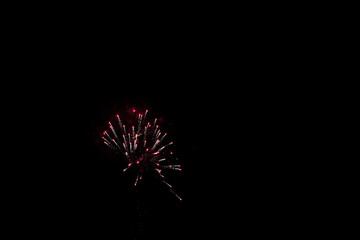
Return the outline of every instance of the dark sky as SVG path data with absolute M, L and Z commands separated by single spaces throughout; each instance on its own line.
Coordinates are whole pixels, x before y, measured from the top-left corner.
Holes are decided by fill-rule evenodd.
M 224 41 L 216 47 L 206 38 L 195 39 L 188 35 L 182 35 L 177 31 L 170 31 L 162 35 L 151 30 L 138 37 L 131 35 L 125 37 L 101 26 L 94 28 L 90 25 L 87 29 L 74 27 L 63 34 L 50 31 L 45 39 L 31 41 L 27 36 L 36 35 L 35 30 L 23 34 L 29 39 L 24 46 L 18 36 L 7 62 L 11 73 L 6 79 L 9 84 L 3 87 L 4 103 L 4 131 L 10 152 L 3 171 L 10 176 L 6 179 L 9 201 L 7 206 L 10 226 L 21 230 L 26 234 L 40 235 L 47 239 L 60 235 L 85 238 L 110 239 L 106 236 L 133 240 L 134 235 L 140 234 L 141 239 L 168 239 L 190 237 L 195 233 L 229 232 L 220 227 L 224 221 L 238 217 L 240 222 L 234 226 L 226 224 L 225 229 L 243 229 L 255 228 L 269 205 L 270 190 L 268 167 L 272 164 L 265 156 L 270 150 L 257 147 L 272 140 L 265 130 L 271 129 L 272 109 L 277 107 L 266 102 L 273 94 L 260 80 L 267 69 L 258 69 L 252 49 L 245 57 L 231 54 L 233 50 Z M 121 174 L 120 163 L 112 157 L 100 140 L 101 132 L 105 130 L 108 121 L 121 109 L 134 106 L 147 109 L 153 114 L 164 119 L 164 126 L 175 143 L 175 151 L 183 165 L 183 171 L 171 178 L 174 187 L 184 200 L 180 202 L 157 182 L 149 178 L 140 185 L 137 193 L 130 187 L 133 182 Z
M 111 154 L 99 138 L 102 131 L 107 128 L 107 121 L 111 120 L 116 113 L 122 114 L 124 110 L 133 107 L 140 109 L 149 109 L 150 116 L 162 118 L 164 123 L 164 128 L 168 130 L 169 139 L 173 140 L 176 144 L 174 151 L 184 168 L 183 172 L 176 172 L 169 178 L 178 194 L 186 199 L 186 165 L 194 161 L 197 148 L 193 125 L 191 127 L 192 110 L 188 100 L 181 99 L 182 94 L 173 90 L 173 86 L 159 88 L 155 79 L 152 87 L 142 87 L 140 80 L 132 80 L 126 84 L 113 84 L 114 89 L 109 88 L 99 92 L 88 93 L 86 101 L 81 101 L 81 113 L 77 118 L 80 126 L 79 136 L 84 142 L 78 145 L 79 149 L 75 151 L 79 154 L 76 166 L 79 172 L 73 175 L 78 184 L 84 186 L 84 191 L 77 195 L 82 203 L 86 199 L 86 204 L 78 203 L 91 219 L 89 224 L 96 229 L 100 226 L 104 226 L 109 231 L 125 235 L 140 234 L 147 237 L 154 236 L 168 238 L 170 233 L 179 236 L 187 231 L 186 210 L 186 204 L 187 200 L 181 202 L 174 196 L 159 182 L 151 176 L 144 176 L 144 181 L 139 184 L 136 191 L 133 186 L 133 178 L 121 172 L 122 162 Z M 88 213 L 87 209 L 92 209 Z M 86 217 L 85 221 L 90 221 Z
M 27 144 L 19 150 L 12 153 L 12 158 L 18 159 L 11 179 L 13 186 L 11 191 L 15 193 L 10 209 L 15 212 L 11 217 L 24 219 L 16 226 L 25 227 L 26 231 L 47 236 L 63 235 L 67 236 L 107 238 L 105 236 L 117 236 L 124 239 L 147 239 L 155 236 L 159 239 L 166 239 L 173 234 L 179 237 L 185 236 L 191 227 L 191 217 L 186 206 L 192 195 L 186 191 L 189 184 L 187 176 L 191 171 L 191 162 L 198 161 L 199 142 L 197 130 L 199 121 L 198 106 L 195 92 L 179 80 L 161 79 L 166 81 L 161 82 L 152 74 L 134 78 L 130 75 L 111 75 L 113 81 L 109 81 L 109 74 L 102 75 L 99 71 L 95 76 L 88 73 L 82 76 L 82 83 L 74 85 L 60 81 L 41 91 L 24 94 L 19 109 L 21 113 L 16 121 Z M 167 188 L 151 176 L 145 177 L 136 190 L 133 186 L 133 179 L 123 174 L 121 159 L 116 158 L 102 142 L 100 133 L 108 127 L 107 122 L 118 113 L 130 107 L 138 107 L 142 109 L 148 109 L 151 116 L 161 118 L 165 129 L 168 133 L 169 141 L 174 141 L 174 152 L 183 167 L 183 171 L 170 174 L 168 178 L 174 189 L 184 200 L 180 202 Z M 20 158 L 18 155 L 25 152 L 28 158 Z M 69 71 L 70 74 L 79 72 Z
M 161 68 L 156 63 L 137 70 L 138 66 L 126 67 L 121 62 L 117 65 L 108 61 L 91 58 L 78 65 L 69 59 L 66 63 L 50 64 L 43 73 L 30 68 L 28 74 L 37 76 L 44 81 L 21 85 L 23 92 L 14 94 L 20 100 L 11 108 L 12 114 L 8 114 L 10 130 L 8 142 L 17 142 L 20 135 L 24 145 L 14 145 L 10 156 L 11 171 L 9 182 L 11 203 L 8 208 L 12 212 L 11 217 L 16 226 L 26 228 L 25 232 L 47 236 L 61 235 L 66 236 L 70 234 L 82 237 L 124 236 L 126 240 L 138 235 L 149 239 L 155 236 L 159 239 L 167 239 L 174 234 L 179 238 L 220 231 L 223 220 L 240 210 L 242 214 L 240 220 L 244 229 L 256 226 L 258 210 L 265 206 L 261 201 L 264 193 L 257 187 L 262 185 L 266 166 L 256 147 L 259 126 L 253 114 L 252 102 L 257 101 L 250 93 L 245 94 L 244 83 L 240 86 L 218 81 L 206 81 L 218 77 L 216 70 L 201 77 L 198 71 L 163 61 Z M 164 127 L 175 144 L 175 151 L 184 170 L 169 177 L 174 188 L 184 199 L 181 203 L 166 188 L 150 177 L 144 180 L 136 192 L 132 186 L 133 181 L 121 173 L 121 162 L 113 157 L 101 140 L 101 134 L 107 127 L 107 122 L 123 109 L 135 106 L 149 110 L 152 115 L 164 118 Z M 75 68 L 67 67 L 71 63 Z M 54 79 L 46 83 L 47 78 Z M 19 88 L 7 89 L 13 91 Z

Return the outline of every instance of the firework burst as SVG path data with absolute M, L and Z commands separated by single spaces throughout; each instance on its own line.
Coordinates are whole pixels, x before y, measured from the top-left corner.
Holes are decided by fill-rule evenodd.
M 136 109 L 132 108 L 131 113 L 137 115 L 131 127 L 127 127 L 122 121 L 119 115 L 116 115 L 116 119 L 114 124 L 109 121 L 109 130 L 104 131 L 102 135 L 105 144 L 111 149 L 117 152 L 120 152 L 128 164 L 123 170 L 125 173 L 128 169 L 132 168 L 136 170 L 136 177 L 134 180 L 134 187 L 142 180 L 144 171 L 151 171 L 160 177 L 162 183 L 181 201 L 182 199 L 178 194 L 174 192 L 171 185 L 165 180 L 165 177 L 162 172 L 168 170 L 182 171 L 180 164 L 169 164 L 170 160 L 173 160 L 173 152 L 169 149 L 173 142 L 167 142 L 166 139 L 167 133 L 162 133 L 158 124 L 157 126 L 158 118 L 148 122 L 148 109 L 143 113 L 136 113 Z

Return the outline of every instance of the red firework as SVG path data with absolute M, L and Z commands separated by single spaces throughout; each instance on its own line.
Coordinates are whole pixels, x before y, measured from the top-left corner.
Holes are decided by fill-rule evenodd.
M 166 181 L 162 171 L 169 170 L 182 171 L 180 164 L 169 164 L 169 160 L 172 159 L 173 152 L 169 150 L 169 146 L 173 145 L 173 142 L 166 143 L 165 138 L 168 133 L 162 133 L 159 126 L 157 123 L 158 119 L 156 117 L 152 122 L 148 121 L 148 110 L 143 113 L 136 114 L 136 109 L 132 107 L 131 112 L 136 115 L 136 128 L 133 124 L 129 129 L 124 125 L 119 115 L 116 115 L 116 124 L 114 125 L 109 121 L 109 125 L 110 131 L 104 131 L 102 135 L 105 144 L 113 150 L 121 153 L 127 162 L 127 166 L 123 169 L 123 173 L 132 167 L 136 170 L 137 174 L 134 184 L 135 187 L 142 178 L 144 171 L 153 171 L 161 178 L 161 182 L 165 184 L 172 193 L 181 201 L 183 199 L 172 190 L 172 186 Z

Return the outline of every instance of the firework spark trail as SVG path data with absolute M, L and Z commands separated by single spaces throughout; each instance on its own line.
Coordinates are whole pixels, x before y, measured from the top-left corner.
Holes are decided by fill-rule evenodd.
M 164 180 L 166 178 L 162 174 L 162 170 L 171 170 L 182 171 L 180 164 L 175 165 L 167 164 L 168 160 L 167 154 L 173 155 L 172 151 L 165 151 L 166 148 L 173 144 L 173 141 L 163 145 L 161 144 L 167 135 L 167 133 L 162 133 L 158 124 L 156 124 L 158 120 L 156 117 L 151 125 L 149 120 L 147 123 L 148 110 L 146 110 L 144 114 L 139 113 L 135 122 L 136 126 L 132 125 L 130 129 L 127 130 L 120 117 L 117 113 L 116 118 L 118 123 L 114 125 L 109 121 L 108 123 L 111 131 L 104 131 L 102 137 L 105 143 L 111 150 L 118 151 L 124 156 L 127 161 L 127 167 L 122 170 L 124 172 L 131 168 L 135 168 L 137 172 L 136 178 L 133 186 L 137 186 L 142 178 L 143 171 L 154 170 L 162 180 L 161 180 L 176 197 L 181 201 L 183 199 L 172 190 L 172 186 Z M 136 113 L 134 107 L 131 112 Z M 119 126 L 119 132 L 115 131 Z

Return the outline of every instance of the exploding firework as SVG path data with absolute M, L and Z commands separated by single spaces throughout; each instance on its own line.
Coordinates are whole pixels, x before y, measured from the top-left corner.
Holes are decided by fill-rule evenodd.
M 128 169 L 132 168 L 136 170 L 136 177 L 134 180 L 134 187 L 142 180 L 144 171 L 153 171 L 156 175 L 160 177 L 162 183 L 181 201 L 182 199 L 178 194 L 174 192 L 171 185 L 165 180 L 165 177 L 162 172 L 168 170 L 182 171 L 180 164 L 168 164 L 173 158 L 173 152 L 169 149 L 173 142 L 166 143 L 166 139 L 167 133 L 162 133 L 159 126 L 157 124 L 158 118 L 148 122 L 148 109 L 143 113 L 136 113 L 136 109 L 132 108 L 132 113 L 136 115 L 135 124 L 128 128 L 123 123 L 119 115 L 116 115 L 116 120 L 114 125 L 109 121 L 109 131 L 104 131 L 102 135 L 104 142 L 109 148 L 117 152 L 120 152 L 128 164 L 123 170 L 125 173 Z

